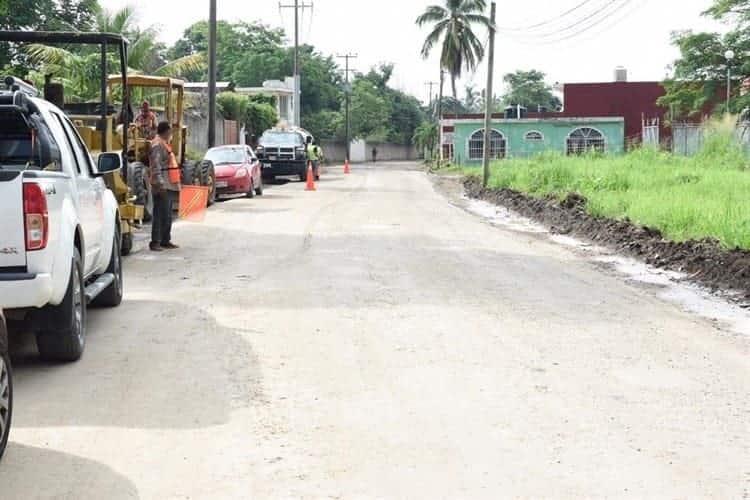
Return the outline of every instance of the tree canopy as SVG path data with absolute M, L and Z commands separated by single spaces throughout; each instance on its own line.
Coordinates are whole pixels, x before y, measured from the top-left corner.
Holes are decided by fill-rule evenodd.
M 551 111 L 556 111 L 561 109 L 562 103 L 560 99 L 554 95 L 552 87 L 545 82 L 546 75 L 542 72 L 533 69 L 529 71 L 519 70 L 513 73 L 506 74 L 503 79 L 507 87 L 507 91 L 502 99 L 505 105 L 520 105 L 533 110 L 539 107 L 543 107 Z
M 724 100 L 727 81 L 727 69 L 731 70 L 733 85 L 732 97 L 728 111 L 736 113 L 750 105 L 750 96 L 741 96 L 739 90 L 741 80 L 750 73 L 750 62 L 745 55 L 750 51 L 750 0 L 714 0 L 712 5 L 704 14 L 729 23 L 730 29 L 725 34 L 688 31 L 674 32 L 673 43 L 680 49 L 680 58 L 673 63 L 671 76 L 663 83 L 667 94 L 659 100 L 660 104 L 670 109 L 674 119 L 683 119 L 699 115 L 712 109 L 721 112 L 727 110 Z M 733 50 L 736 57 L 730 61 L 724 56 L 727 50 Z
M 132 6 L 110 11 L 101 8 L 97 0 L 0 0 L 0 28 L 31 30 L 94 30 L 121 33 L 129 39 L 129 70 L 135 72 L 182 77 L 189 81 L 207 81 L 208 22 L 202 20 L 186 28 L 181 38 L 169 48 L 158 40 L 156 25 L 144 24 Z M 293 74 L 293 53 L 283 30 L 258 22 L 234 22 L 220 21 L 217 26 L 217 75 L 219 80 L 232 82 L 235 87 L 260 87 L 266 80 L 280 80 Z M 416 129 L 426 117 L 425 112 L 417 98 L 389 86 L 394 69 L 391 64 L 383 64 L 364 74 L 356 74 L 351 82 L 351 119 L 353 137 L 410 143 Z M 64 84 L 67 100 L 84 101 L 98 98 L 100 63 L 97 48 L 84 46 L 34 46 L 18 47 L 0 44 L 0 64 L 6 72 L 42 83 L 47 73 Z M 302 125 L 321 139 L 342 139 L 345 135 L 344 101 L 346 96 L 342 72 L 333 57 L 322 53 L 310 45 L 302 45 L 300 51 L 302 106 L 301 113 Z M 262 133 L 261 127 L 274 125 L 278 118 L 272 113 L 274 103 L 223 95 L 220 106 L 228 114 L 234 114 L 255 133 Z M 110 66 L 114 69 L 120 65 L 113 51 Z

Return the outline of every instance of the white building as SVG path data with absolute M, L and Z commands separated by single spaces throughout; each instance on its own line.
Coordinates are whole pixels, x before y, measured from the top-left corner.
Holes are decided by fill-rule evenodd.
M 275 97 L 277 112 L 281 122 L 299 127 L 299 124 L 294 123 L 294 77 L 288 77 L 283 80 L 269 80 L 264 82 L 262 87 L 236 87 L 230 82 L 217 82 L 217 92 L 232 91 L 245 95 L 266 95 Z M 185 92 L 198 93 L 208 95 L 208 82 L 189 82 L 185 84 Z

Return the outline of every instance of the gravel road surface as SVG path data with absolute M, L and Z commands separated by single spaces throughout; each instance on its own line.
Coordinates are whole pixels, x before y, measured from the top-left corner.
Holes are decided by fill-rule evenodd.
M 329 172 L 311 194 L 298 182 L 270 187 L 263 198 L 230 200 L 211 208 L 204 224 L 179 224 L 175 231 L 180 250 L 159 255 L 141 251 L 125 260 L 126 298 L 118 310 L 91 310 L 87 351 L 80 363 L 59 366 L 40 363 L 28 335 L 15 339 L 16 413 L 8 451 L 0 469 L 0 499 L 9 499 L 442 498 L 750 498 L 750 338 L 661 300 L 652 288 L 632 283 L 546 238 L 495 227 L 455 205 L 413 164 L 355 168 L 351 177 Z

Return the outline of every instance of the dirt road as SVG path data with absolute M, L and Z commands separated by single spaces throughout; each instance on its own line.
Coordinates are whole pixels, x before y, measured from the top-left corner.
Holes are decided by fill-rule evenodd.
M 741 498 L 750 496 L 750 337 L 736 334 L 658 298 L 653 290 L 628 282 L 545 238 L 499 229 L 449 203 L 420 171 L 392 166 L 356 169 L 352 176 L 327 174 L 316 193 L 305 193 L 300 182 L 272 187 L 263 199 L 230 201 L 216 206 L 202 225 L 179 225 L 175 231 L 183 250 L 164 254 L 137 253 L 126 261 L 126 298 L 120 309 L 91 311 L 87 352 L 81 362 L 63 367 L 41 364 L 23 337 L 16 347 L 16 417 L 7 456 L 0 468 L 1 499 L 404 498 L 584 497 Z

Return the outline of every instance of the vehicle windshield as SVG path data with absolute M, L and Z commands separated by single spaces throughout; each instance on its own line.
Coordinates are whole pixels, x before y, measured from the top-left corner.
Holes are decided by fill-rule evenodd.
M 262 146 L 288 146 L 292 144 L 299 146 L 303 146 L 303 141 L 301 135 L 293 132 L 265 132 L 259 141 Z
M 245 155 L 242 148 L 218 148 L 207 151 L 206 159 L 212 161 L 215 165 L 245 163 Z

